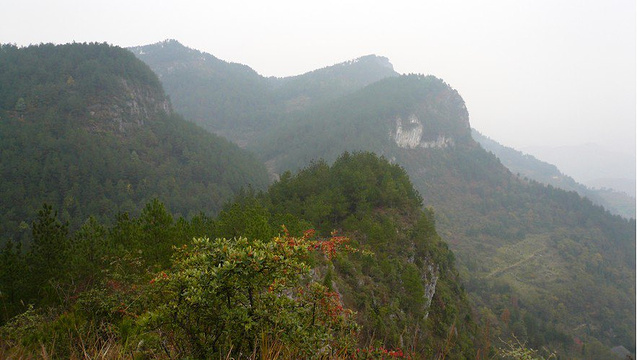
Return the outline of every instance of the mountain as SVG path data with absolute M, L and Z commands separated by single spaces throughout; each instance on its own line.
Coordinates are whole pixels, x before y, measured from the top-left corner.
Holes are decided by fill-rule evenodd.
M 60 46 L 43 45 L 20 48 L 10 45 L 1 45 L 0 51 L 0 171 L 3 180 L 0 184 L 0 220 L 3 238 L 26 236 L 28 224 L 45 201 L 58 209 L 63 219 L 76 228 L 91 214 L 106 220 L 121 212 L 138 212 L 151 198 L 160 198 L 178 215 L 188 216 L 199 211 L 216 212 L 243 187 L 265 188 L 269 182 L 265 167 L 253 156 L 229 141 L 208 133 L 174 113 L 159 80 L 149 67 L 126 50 L 104 44 L 69 44 Z
M 292 234 L 299 234 L 308 226 L 314 228 L 319 238 L 327 238 L 335 232 L 350 239 L 349 245 L 361 251 L 345 256 L 336 256 L 330 262 L 318 261 L 313 274 L 338 292 L 346 307 L 355 311 L 357 323 L 361 326 L 360 344 L 370 344 L 378 342 L 388 349 L 402 349 L 418 358 L 475 358 L 478 348 L 483 345 L 470 307 L 456 271 L 454 257 L 444 240 L 437 234 L 432 211 L 422 208 L 422 199 L 411 183 L 404 169 L 372 153 L 344 153 L 330 165 L 323 161 L 314 162 L 294 174 L 287 172 L 263 194 L 254 197 L 246 196 L 220 214 L 218 228 L 225 237 L 235 237 L 241 234 L 250 234 L 256 238 L 263 233 L 262 218 L 270 224 L 270 235 L 277 233 L 282 222 Z
M 465 143 L 471 139 L 469 128 L 468 115 L 461 98 L 441 80 L 431 76 L 410 75 L 383 79 L 347 96 L 334 100 L 327 106 L 318 105 L 296 114 L 293 118 L 281 123 L 249 148 L 253 149 L 277 171 L 300 167 L 318 156 L 332 162 L 344 151 L 366 150 L 376 152 L 392 159 L 395 151 L 399 149 L 438 148 L 445 148 L 452 145 Z M 456 122 L 444 121 L 448 118 L 462 119 Z M 285 146 L 295 151 L 285 151 Z
M 587 197 L 596 204 L 602 206 L 607 209 L 612 213 L 628 218 L 636 218 L 635 198 L 630 196 L 625 193 L 608 189 L 600 189 L 590 188 L 578 183 L 572 178 L 560 172 L 556 166 L 539 160 L 532 156 L 508 147 L 501 145 L 473 129 L 472 134 L 474 139 L 486 150 L 494 153 L 507 168 L 513 173 L 519 176 L 527 178 L 568 191 L 575 191 L 583 197 Z
M 513 335 L 535 348 L 545 348 L 582 358 L 608 358 L 611 347 L 621 345 L 635 352 L 635 222 L 613 215 L 574 192 L 569 192 L 515 176 L 492 154 L 487 152 L 472 138 L 468 111 L 461 96 L 440 78 L 418 75 L 386 76 L 380 71 L 377 80 L 355 89 L 333 90 L 339 96 L 315 102 L 309 101 L 293 111 L 285 111 L 285 107 L 275 108 L 275 117 L 264 126 L 246 130 L 253 138 L 244 145 L 259 155 L 272 173 L 283 174 L 288 170 L 300 169 L 321 158 L 330 164 L 344 152 L 366 151 L 376 153 L 405 168 L 415 188 L 422 196 L 424 205 L 435 210 L 436 228 L 455 253 L 459 270 L 474 306 L 495 342 Z
M 78 231 L 69 231 L 50 207 L 44 206 L 33 223 L 33 244 L 27 252 L 10 242 L 0 251 L 0 358 L 29 358 L 46 352 L 64 358 L 93 357 L 175 359 L 257 358 L 308 359 L 378 358 L 473 359 L 486 350 L 455 267 L 453 254 L 436 232 L 432 211 L 422 209 L 422 200 L 402 168 L 372 153 L 344 154 L 331 166 L 319 161 L 294 174 L 287 173 L 266 192 L 244 191 L 214 218 L 201 213 L 190 219 L 177 219 L 156 199 L 146 205 L 139 216 L 119 216 L 106 226 L 91 217 Z
M 459 94 L 438 78 L 412 75 L 384 79 L 319 109 L 310 109 L 263 140 L 258 151 L 271 167 L 278 170 L 294 168 L 312 158 L 322 157 L 331 162 L 342 151 L 364 150 L 378 153 L 405 167 L 426 205 L 434 207 L 440 234 L 450 242 L 475 303 L 490 309 L 487 318 L 504 333 L 512 333 L 538 348 L 546 344 L 565 353 L 573 352 L 573 337 L 586 338 L 591 344 L 601 340 L 607 347 L 621 344 L 634 350 L 635 223 L 612 215 L 576 194 L 517 178 L 493 155 L 486 152 L 472 139 L 467 110 Z
M 317 161 L 293 176 L 289 171 L 264 193 L 268 173 L 253 155 L 174 114 L 157 76 L 130 52 L 105 44 L 0 46 L 0 125 L 2 240 L 0 256 L 0 358 L 29 357 L 36 353 L 54 354 L 59 358 L 100 357 L 209 358 L 267 351 L 271 340 L 289 358 L 306 358 L 321 353 L 326 358 L 356 357 L 356 349 L 383 355 L 408 353 L 424 357 L 475 358 L 480 341 L 466 293 L 459 281 L 453 255 L 436 231 L 432 212 L 422 208 L 422 200 L 402 168 L 372 153 L 344 153 L 332 166 Z M 328 100 L 323 87 L 344 88 L 343 95 L 354 92 L 333 68 L 308 75 L 306 93 L 316 97 L 314 107 Z M 277 89 L 299 89 L 304 82 L 293 78 L 288 85 L 280 83 Z M 369 57 L 356 62 L 362 64 L 386 60 Z M 351 75 L 359 81 L 369 75 L 362 72 Z M 338 66 L 356 70 L 354 63 Z M 311 79 L 332 78 L 324 83 Z
M 572 337 L 603 341 L 607 347 L 621 344 L 634 350 L 634 335 L 635 223 L 611 215 L 602 208 L 575 194 L 516 177 L 493 155 L 485 151 L 472 139 L 467 110 L 460 95 L 441 80 L 431 76 L 410 75 L 384 79 L 320 108 L 309 109 L 263 140 L 258 151 L 271 167 L 280 171 L 296 167 L 312 158 L 324 157 L 329 163 L 342 151 L 364 150 L 378 153 L 405 167 L 426 205 L 435 208 L 438 227 L 443 238 L 448 239 L 476 304 L 487 306 L 492 313 L 488 316 L 503 332 L 512 332 L 537 347 L 548 344 L 567 353 L 572 351 Z M 505 310 L 514 317 L 501 319 Z
M 538 158 L 556 165 L 564 172 L 586 186 L 595 188 L 608 189 L 624 192 L 630 196 L 635 197 L 636 185 L 636 159 L 634 154 L 613 151 L 596 143 L 587 143 L 579 145 L 554 147 L 528 147 L 521 150 L 534 155 Z
M 148 64 L 161 80 L 176 110 L 188 119 L 217 134 L 224 136 L 244 147 L 258 137 L 260 132 L 268 129 L 287 113 L 349 93 L 384 77 L 397 75 L 388 59 L 371 55 L 314 71 L 302 75 L 285 78 L 263 77 L 247 66 L 223 61 L 209 54 L 188 48 L 173 39 L 155 44 L 129 48 L 135 55 Z
M 282 103 L 286 112 L 302 109 L 310 105 L 337 98 L 341 96 L 359 89 L 382 78 L 395 76 L 399 75 L 393 69 L 392 65 L 387 58 L 374 55 L 367 55 L 354 60 L 332 65 L 297 76 L 282 78 L 269 78 L 272 86 L 275 100 Z
M 271 119 L 268 113 L 274 111 L 269 93 L 270 86 L 269 81 L 245 65 L 225 62 L 211 55 L 187 48 L 176 41 L 170 40 L 158 44 L 143 46 L 130 49 L 136 56 L 148 64 L 160 78 L 176 110 L 205 129 L 229 138 L 238 143 L 246 142 L 251 138 L 250 129 L 257 127 L 267 127 Z

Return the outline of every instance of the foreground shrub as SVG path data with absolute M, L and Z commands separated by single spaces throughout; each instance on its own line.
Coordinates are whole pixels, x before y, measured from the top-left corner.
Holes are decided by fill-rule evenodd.
M 283 345 L 288 352 L 304 358 L 317 357 L 332 357 L 350 352 L 355 343 L 357 328 L 349 310 L 343 308 L 338 294 L 310 278 L 309 251 L 319 250 L 329 257 L 336 253 L 346 239 L 334 236 L 326 240 L 314 240 L 312 230 L 298 239 L 286 234 L 267 241 L 242 238 L 230 239 L 216 239 L 200 238 L 177 250 L 171 271 L 161 273 L 152 280 L 156 302 L 151 310 L 140 317 L 140 323 L 153 331 L 170 355 L 209 358 L 232 353 L 241 354 L 255 353 L 263 350 L 265 339 L 275 340 Z

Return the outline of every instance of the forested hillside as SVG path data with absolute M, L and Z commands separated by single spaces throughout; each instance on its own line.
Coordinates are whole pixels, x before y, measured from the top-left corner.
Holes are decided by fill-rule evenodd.
M 383 79 L 356 92 L 333 101 L 328 105 L 311 107 L 278 124 L 273 130 L 262 135 L 261 139 L 247 147 L 257 153 L 277 172 L 301 167 L 313 159 L 322 158 L 330 162 L 334 160 L 344 151 L 366 150 L 384 155 L 392 160 L 396 151 L 403 146 L 408 148 L 419 147 L 421 142 L 424 146 L 445 147 L 457 142 L 465 143 L 471 140 L 467 113 L 461 98 L 443 81 L 433 76 L 410 75 Z
M 215 218 L 200 214 L 190 219 L 175 219 L 157 199 L 147 204 L 138 218 L 123 213 L 106 225 L 91 217 L 78 231 L 69 231 L 50 206 L 43 207 L 32 225 L 34 244 L 28 252 L 9 244 L 0 255 L 0 291 L 3 305 L 0 332 L 0 356 L 17 357 L 45 353 L 64 358 L 80 356 L 171 358 L 211 358 L 261 354 L 261 358 L 419 358 L 474 359 L 478 354 L 487 355 L 492 351 L 480 336 L 454 264 L 454 256 L 436 232 L 431 211 L 422 209 L 422 201 L 403 169 L 371 153 L 345 154 L 331 166 L 318 161 L 296 174 L 287 173 L 265 193 L 244 192 Z
M 268 81 L 247 66 L 223 61 L 211 55 L 187 48 L 172 39 L 161 43 L 130 49 L 134 54 L 148 64 L 159 76 L 177 111 L 190 120 L 208 130 L 243 144 L 254 136 L 255 129 L 267 128 L 273 120 L 273 113 L 279 112 L 273 102 L 273 97 L 269 92 L 270 86 Z
M 618 345 L 634 348 L 635 223 L 613 215 L 575 194 L 514 177 L 493 155 L 486 152 L 471 138 L 467 111 L 461 98 L 443 82 L 432 77 L 405 76 L 380 81 L 323 108 L 309 110 L 274 133 L 259 152 L 276 170 L 294 168 L 314 157 L 333 159 L 339 151 L 360 149 L 379 153 L 404 166 L 427 204 L 435 209 L 440 230 L 458 256 L 460 266 L 475 304 L 484 307 L 484 316 L 499 333 L 516 335 L 535 347 L 548 346 L 567 355 L 577 350 L 575 338 L 588 343 L 591 354 L 602 341 L 606 347 Z
M 331 166 L 322 161 L 313 163 L 295 175 L 286 171 L 264 196 L 257 197 L 257 201 L 248 196 L 231 209 L 237 213 L 264 214 L 262 206 L 274 232 L 278 223 L 290 224 L 289 217 L 301 219 L 317 231 L 318 236 L 328 237 L 333 230 L 351 239 L 351 245 L 360 251 L 348 257 L 337 256 L 329 263 L 321 263 L 315 274 L 332 279 L 332 287 L 341 294 L 345 304 L 356 312 L 356 318 L 361 328 L 361 338 L 365 342 L 379 341 L 387 347 L 405 349 L 421 358 L 436 358 L 447 352 L 453 358 L 472 358 L 482 343 L 477 337 L 475 324 L 455 269 L 454 257 L 444 241 L 436 233 L 432 210 L 422 210 L 422 200 L 402 168 L 370 153 L 344 153 Z M 243 216 L 230 213 L 221 214 L 219 221 L 230 221 L 235 235 L 248 232 L 253 227 Z M 296 232 L 304 229 L 297 224 Z
M 468 112 L 460 95 L 443 81 L 432 76 L 409 75 L 397 77 L 379 73 L 378 80 L 347 91 L 332 91 L 338 96 L 318 102 L 311 102 L 290 112 L 283 111 L 274 124 L 254 130 L 255 140 L 243 144 L 257 153 L 273 173 L 302 168 L 314 159 L 324 158 L 329 165 L 344 151 L 368 151 L 380 154 L 404 167 L 423 198 L 424 205 L 434 207 L 439 231 L 457 255 L 460 272 L 465 277 L 472 301 L 494 342 L 514 336 L 533 347 L 549 349 L 569 358 L 606 359 L 612 346 L 622 345 L 635 352 L 635 320 L 635 223 L 613 215 L 576 194 L 517 177 L 504 167 L 495 156 L 486 152 L 472 139 Z
M 479 133 L 473 129 L 472 134 L 475 140 L 486 150 L 494 153 L 507 168 L 514 174 L 568 191 L 575 191 L 582 196 L 588 198 L 596 204 L 602 206 L 614 214 L 620 215 L 626 218 L 636 218 L 636 208 L 635 199 L 627 194 L 610 189 L 590 189 L 583 185 L 576 182 L 575 180 L 559 171 L 556 166 L 547 163 L 539 160 L 532 156 L 510 148 L 503 146 Z
M 156 44 L 136 47 L 130 49 L 134 54 L 149 65 L 159 76 L 172 100 L 176 110 L 190 120 L 213 132 L 228 138 L 242 146 L 248 145 L 286 117 L 287 113 L 303 109 L 309 106 L 337 98 L 385 77 L 397 75 L 388 59 L 371 55 L 297 76 L 285 78 L 263 77 L 247 66 L 223 61 L 211 55 L 188 48 L 173 39 Z
M 60 217 L 75 229 L 92 214 L 101 220 L 112 219 L 119 212 L 138 213 L 147 202 L 158 196 L 176 214 L 187 216 L 203 211 L 216 212 L 243 187 L 265 188 L 268 183 L 265 167 L 253 156 L 226 140 L 203 131 L 173 112 L 156 75 L 128 51 L 105 44 L 71 44 L 62 46 L 44 45 L 21 48 L 5 44 L 0 47 L 0 164 L 0 226 L 2 239 L 29 237 L 28 223 L 45 201 L 60 211 Z
M 441 232 L 457 255 L 475 304 L 484 307 L 484 316 L 499 333 L 516 335 L 535 347 L 548 346 L 564 354 L 576 352 L 578 340 L 589 344 L 590 354 L 581 353 L 583 357 L 603 358 L 602 353 L 612 346 L 621 345 L 634 349 L 635 223 L 611 214 L 576 194 L 514 177 L 493 155 L 486 152 L 471 138 L 467 111 L 461 98 L 443 82 L 432 77 L 404 76 L 380 81 L 321 109 L 311 109 L 286 124 L 286 128 L 277 130 L 258 152 L 277 170 L 293 168 L 314 157 L 334 158 L 339 151 L 360 149 L 379 153 L 404 166 L 427 204 L 435 208 Z M 598 340 L 608 347 L 604 351 Z M 599 355 L 590 355 L 599 348 Z
M 621 345 L 635 353 L 635 221 L 616 216 L 578 195 L 514 175 L 472 138 L 468 111 L 460 94 L 439 78 L 419 75 L 397 76 L 385 58 L 371 56 L 286 79 L 264 78 L 246 66 L 225 62 L 172 41 L 133 49 L 157 71 L 172 101 L 187 112 L 186 118 L 224 135 L 259 155 L 253 155 L 175 115 L 156 75 L 129 51 L 104 44 L 43 45 L 26 47 L 0 46 L 1 235 L 4 245 L 0 254 L 1 356 L 6 357 L 50 356 L 64 358 L 101 354 L 102 350 L 148 358 L 224 358 L 243 355 L 268 358 L 347 357 L 493 358 L 497 348 L 517 345 L 539 349 L 538 356 L 558 355 L 570 359 L 610 359 L 610 347 Z M 261 194 L 268 181 L 264 164 L 280 180 Z

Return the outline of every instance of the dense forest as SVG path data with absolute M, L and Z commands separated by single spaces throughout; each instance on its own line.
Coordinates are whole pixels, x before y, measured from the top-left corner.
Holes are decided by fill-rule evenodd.
M 108 348 L 111 354 L 164 358 L 184 357 L 207 358 L 278 350 L 287 358 L 309 357 L 326 358 L 475 358 L 477 353 L 491 351 L 482 344 L 465 294 L 459 284 L 452 253 L 436 233 L 431 211 L 422 210 L 422 199 L 413 188 L 404 170 L 371 153 L 344 154 L 331 166 L 319 161 L 296 174 L 287 173 L 265 193 L 243 192 L 215 218 L 200 214 L 188 220 L 174 217 L 157 199 L 148 203 L 137 218 L 122 212 L 108 226 L 91 217 L 76 231 L 70 231 L 49 205 L 44 205 L 31 225 L 32 245 L 28 251 L 10 241 L 0 257 L 0 289 L 2 296 L 2 321 L 0 350 L 4 356 L 24 356 L 44 351 L 55 357 L 68 358 Z
M 621 345 L 635 353 L 635 222 L 615 216 L 580 195 L 517 176 L 503 166 L 499 159 L 487 152 L 472 138 L 468 112 L 460 95 L 443 81 L 432 76 L 412 75 L 396 76 L 377 70 L 377 79 L 369 82 L 348 82 L 351 86 L 340 91 L 332 89 L 333 97 L 310 101 L 318 93 L 297 91 L 295 106 L 274 110 L 282 112 L 265 126 L 254 129 L 252 140 L 247 142 L 232 138 L 258 154 L 273 174 L 303 168 L 314 159 L 323 158 L 329 165 L 345 151 L 369 151 L 379 154 L 404 167 L 427 206 L 433 206 L 438 231 L 456 254 L 458 268 L 483 326 L 488 328 L 492 341 L 516 338 L 535 348 L 544 347 L 569 358 L 605 359 L 610 357 L 610 348 Z M 324 75 L 347 71 L 348 64 L 340 64 L 321 70 Z M 320 72 L 313 72 L 295 77 L 296 81 L 316 82 Z M 164 43 L 143 47 L 147 55 L 150 48 L 159 52 Z M 378 69 L 374 64 L 366 63 L 370 73 Z M 325 84 L 339 86 L 326 75 Z M 150 64 L 152 56 L 137 55 Z M 166 68 L 150 66 L 161 75 Z M 214 119 L 209 119 L 211 128 L 217 126 Z
M 171 41 L 127 50 L 105 44 L 0 46 L 0 344 L 0 357 L 13 358 L 356 358 L 492 359 L 527 358 L 611 359 L 611 348 L 620 345 L 635 353 L 635 221 L 615 216 L 581 196 L 513 174 L 472 138 L 469 115 L 461 95 L 442 80 L 430 75 L 398 75 L 385 57 L 369 56 L 289 78 L 264 78 L 245 65 L 228 63 Z M 199 127 L 230 137 L 234 144 Z
M 403 169 L 371 153 L 343 154 L 332 167 L 319 160 L 297 174 L 287 173 L 266 193 L 261 193 L 267 182 L 265 167 L 244 150 L 187 122 L 174 113 L 155 75 L 129 52 L 106 44 L 72 44 L 61 46 L 1 47 L 2 84 L 21 84 L 2 94 L 2 245 L 0 256 L 0 351 L 3 357 L 91 357 L 202 358 L 271 352 L 283 353 L 288 358 L 397 357 L 441 357 L 470 358 L 495 351 L 482 343 L 465 294 L 460 285 L 452 254 L 435 230 L 432 213 L 422 209 L 422 202 Z
M 137 213 L 153 198 L 160 198 L 176 214 L 190 216 L 201 211 L 216 212 L 243 187 L 251 186 L 264 190 L 269 181 L 265 168 L 255 157 L 222 138 L 204 131 L 173 113 L 156 75 L 128 51 L 105 44 L 72 44 L 62 46 L 44 45 L 21 48 L 9 45 L 0 46 L 0 161 L 0 214 L 1 238 L 26 236 L 23 221 L 32 221 L 43 202 L 49 203 L 58 210 L 62 219 L 75 229 L 91 214 L 103 222 L 121 212 Z
M 436 209 L 438 228 L 458 257 L 460 269 L 475 303 L 484 306 L 484 319 L 488 319 L 494 331 L 523 339 L 534 347 L 548 346 L 563 354 L 577 353 L 577 339 L 599 349 L 619 345 L 634 348 L 635 223 L 613 215 L 576 194 L 518 178 L 505 168 L 494 155 L 485 152 L 471 137 L 463 101 L 441 81 L 435 78 L 411 75 L 379 81 L 320 110 L 310 109 L 265 140 L 258 153 L 276 170 L 295 169 L 312 157 L 323 156 L 331 161 L 342 151 L 364 150 L 378 152 L 404 166 L 427 204 Z M 419 120 L 422 133 L 420 143 L 428 144 L 439 137 L 453 139 L 453 143 L 432 147 L 403 148 L 396 141 L 396 119 L 408 118 L 413 114 Z M 502 320 L 503 311 L 513 315 Z

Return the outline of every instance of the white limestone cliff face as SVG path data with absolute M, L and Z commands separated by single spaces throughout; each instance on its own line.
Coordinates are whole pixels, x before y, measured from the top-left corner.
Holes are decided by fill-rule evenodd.
M 398 146 L 404 148 L 413 148 L 417 147 L 420 143 L 423 131 L 423 127 L 415 115 L 411 115 L 403 126 L 403 120 L 399 117 L 396 118 L 396 125 L 395 140 Z
M 420 120 L 416 116 L 416 115 L 412 113 L 406 121 L 399 117 L 396 118 L 396 129 L 393 135 L 393 137 L 397 145 L 402 148 L 408 148 L 413 149 L 418 147 L 425 148 L 443 148 L 454 145 L 454 142 L 452 138 L 441 135 L 437 136 L 436 140 L 424 141 L 423 136 L 424 128 Z
M 443 148 L 454 145 L 454 142 L 452 138 L 450 138 L 443 136 L 439 135 L 436 140 L 430 141 L 421 141 L 419 145 L 420 147 L 427 148 Z

